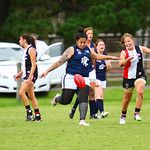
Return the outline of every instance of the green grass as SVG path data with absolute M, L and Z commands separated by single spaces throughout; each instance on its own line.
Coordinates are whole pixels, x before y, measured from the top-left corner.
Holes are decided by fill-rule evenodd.
M 0 150 L 101 150 L 99 149 L 108 150 L 149 150 L 150 148 L 149 144 L 150 134 L 150 123 L 149 110 L 150 106 L 149 97 L 149 89 L 145 89 L 144 101 L 140 115 L 143 120 L 140 122 L 135 121 L 133 118 L 135 103 L 136 94 L 134 93 L 133 97 L 128 109 L 127 119 L 125 125 L 120 125 L 119 121 L 121 113 L 121 103 L 123 95 L 122 89 L 106 89 L 104 99 L 105 110 L 110 112 L 110 115 L 106 119 L 92 120 L 89 119 L 89 110 L 87 114 L 86 122 L 90 124 L 90 127 L 82 127 L 78 125 L 79 119 L 79 112 L 77 109 L 74 119 L 69 119 L 68 115 L 71 107 L 73 103 L 69 105 L 65 106 L 59 104 L 55 107 L 50 106 L 50 101 L 57 92 L 62 93 L 59 91 L 54 91 L 50 92 L 48 96 L 44 95 L 37 95 L 37 97 L 43 121 L 41 122 L 25 122 L 25 109 L 22 103 L 16 101 L 15 95 L 0 94 Z

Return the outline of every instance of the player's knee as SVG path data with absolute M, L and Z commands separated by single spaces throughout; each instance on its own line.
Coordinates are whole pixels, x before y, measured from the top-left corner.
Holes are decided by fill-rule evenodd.
M 21 98 L 24 94 L 23 92 L 19 91 L 19 93 L 18 93 Z
M 60 98 L 59 103 L 63 105 L 67 105 L 71 103 L 71 100 L 67 100 L 69 101 L 62 99 L 61 100 Z
M 61 103 L 60 101 L 60 104 L 65 105 L 67 105 L 71 103 L 63 102 Z
M 124 103 L 128 104 L 130 101 L 130 99 L 126 98 L 123 99 Z
M 143 90 L 138 90 L 137 93 L 137 95 L 143 96 L 143 92 L 144 94 Z
M 136 88 L 137 94 L 138 95 L 142 96 L 144 92 L 144 88 L 141 86 L 140 86 Z

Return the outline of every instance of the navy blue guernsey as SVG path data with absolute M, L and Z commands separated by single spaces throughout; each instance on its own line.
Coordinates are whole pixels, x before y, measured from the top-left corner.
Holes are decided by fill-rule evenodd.
M 34 47 L 31 46 L 29 47 L 28 48 L 25 55 L 25 71 L 26 77 L 29 73 L 30 75 L 31 68 L 32 66 L 29 53 L 29 49 Z M 36 77 L 38 76 L 38 72 L 37 65 L 34 73 L 33 76 Z M 37 51 L 36 53 L 36 58 L 37 56 Z
M 82 51 L 77 45 L 73 45 L 74 49 L 74 54 L 68 61 L 67 67 L 66 69 L 66 73 L 69 74 L 73 75 L 78 74 L 82 75 L 84 77 L 89 77 L 89 73 L 90 61 L 92 60 L 91 57 L 90 52 L 91 54 L 89 47 L 86 46 Z
M 92 59 L 91 59 L 90 63 L 90 67 L 89 71 L 90 73 L 93 69 L 94 71 L 94 67 Z M 90 48 L 94 51 L 94 43 L 92 41 L 90 42 L 91 44 Z
M 96 72 L 96 79 L 98 79 L 102 81 L 105 81 L 106 79 L 106 65 L 105 60 L 95 60 Z M 103 53 L 103 55 L 108 55 L 105 53 Z M 97 51 L 96 52 L 97 54 Z

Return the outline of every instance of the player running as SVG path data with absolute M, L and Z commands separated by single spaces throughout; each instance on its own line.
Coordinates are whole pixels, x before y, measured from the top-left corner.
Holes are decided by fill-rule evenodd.
M 146 83 L 146 78 L 145 73 L 143 67 L 143 53 L 147 53 L 150 54 L 150 49 L 144 46 L 139 46 L 141 45 L 135 46 L 134 43 L 134 39 L 132 35 L 128 33 L 126 33 L 122 36 L 120 44 L 123 46 L 123 45 L 127 48 L 121 52 L 120 57 L 119 65 L 120 67 L 124 67 L 123 80 L 124 96 L 122 102 L 122 112 L 120 120 L 120 124 L 125 124 L 126 120 L 127 109 L 130 101 L 131 100 L 134 88 L 135 86 L 137 94 L 136 103 L 134 115 L 134 119 L 138 121 L 140 121 L 142 120 L 140 116 L 139 115 L 142 105 L 143 101 L 144 88 Z

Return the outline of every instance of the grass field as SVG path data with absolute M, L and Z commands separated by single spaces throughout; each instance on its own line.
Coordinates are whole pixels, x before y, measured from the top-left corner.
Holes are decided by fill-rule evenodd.
M 41 122 L 25 122 L 25 109 L 22 103 L 16 101 L 15 95 L 0 94 L 0 150 L 128 150 L 150 150 L 150 115 L 149 117 L 150 111 L 149 93 L 150 89 L 145 89 L 144 101 L 140 115 L 142 117 L 142 121 L 138 122 L 133 119 L 133 116 L 135 104 L 135 92 L 129 106 L 126 123 L 125 125 L 120 125 L 119 121 L 121 113 L 121 102 L 123 95 L 122 89 L 106 89 L 105 94 L 105 110 L 110 112 L 110 115 L 106 119 L 90 120 L 89 117 L 89 109 L 87 115 L 86 122 L 91 125 L 88 127 L 78 125 L 79 119 L 79 111 L 76 112 L 74 119 L 69 119 L 68 115 L 71 107 L 73 103 L 69 105 L 65 106 L 59 104 L 55 107 L 52 107 L 50 101 L 57 92 L 62 93 L 59 91 L 54 91 L 50 92 L 48 96 L 42 95 L 37 95 L 37 99 L 38 99 L 43 121 Z

